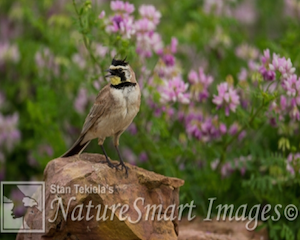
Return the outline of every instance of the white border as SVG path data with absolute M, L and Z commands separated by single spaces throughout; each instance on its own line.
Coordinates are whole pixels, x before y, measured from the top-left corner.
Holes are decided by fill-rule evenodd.
M 0 190 L 1 198 L 1 204 L 0 202 L 1 210 L 1 214 L 0 218 L 1 228 L 0 232 L 3 233 L 45 233 L 45 182 L 43 181 L 2 181 L 1 184 L 1 192 Z M 43 204 L 42 209 L 43 213 L 42 222 L 43 220 L 42 229 L 37 230 L 35 229 L 26 229 L 12 230 L 8 230 L 2 228 L 4 228 L 4 224 L 3 222 L 2 224 L 2 219 L 4 223 L 3 199 L 3 194 L 4 196 L 3 189 L 3 185 L 14 185 L 20 184 L 18 185 L 41 185 L 42 187 L 42 193 L 43 201 L 42 199 Z

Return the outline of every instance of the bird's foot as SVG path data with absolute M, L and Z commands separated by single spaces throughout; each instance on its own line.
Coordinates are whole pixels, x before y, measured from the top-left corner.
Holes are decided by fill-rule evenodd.
M 113 164 L 108 158 L 106 158 L 106 162 L 109 167 L 113 169 L 120 170 L 122 170 L 118 167 L 121 165 L 117 164 Z
M 128 177 L 128 171 L 129 167 L 128 167 L 124 164 L 125 163 L 121 161 L 118 165 L 117 163 L 118 169 L 118 170 L 122 170 L 125 169 L 126 176 Z
M 107 165 L 111 168 L 113 169 L 120 170 L 119 168 L 119 164 L 113 164 L 112 162 L 108 161 L 107 160 Z

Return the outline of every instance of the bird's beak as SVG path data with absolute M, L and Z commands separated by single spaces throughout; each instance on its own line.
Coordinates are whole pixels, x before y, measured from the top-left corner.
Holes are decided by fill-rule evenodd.
M 105 69 L 105 72 L 109 72 L 110 73 L 104 76 L 106 77 L 111 77 L 112 75 L 111 69 L 107 69 L 106 71 Z

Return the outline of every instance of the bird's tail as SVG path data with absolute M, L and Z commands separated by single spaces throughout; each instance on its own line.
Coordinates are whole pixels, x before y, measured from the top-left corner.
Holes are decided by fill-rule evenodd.
M 67 157 L 75 155 L 82 152 L 89 143 L 91 141 L 88 141 L 84 143 L 82 143 L 83 137 L 85 136 L 82 136 L 77 139 L 77 140 L 69 150 L 60 157 Z

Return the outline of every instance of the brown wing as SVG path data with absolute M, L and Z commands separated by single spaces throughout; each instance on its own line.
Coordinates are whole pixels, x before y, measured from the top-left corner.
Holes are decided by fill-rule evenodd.
M 106 85 L 99 93 L 96 98 L 96 100 L 88 115 L 85 120 L 81 133 L 81 135 L 82 135 L 86 134 L 88 130 L 92 128 L 95 123 L 100 117 L 108 115 L 111 110 L 111 106 L 113 105 L 113 99 L 111 95 L 110 94 L 110 85 Z

